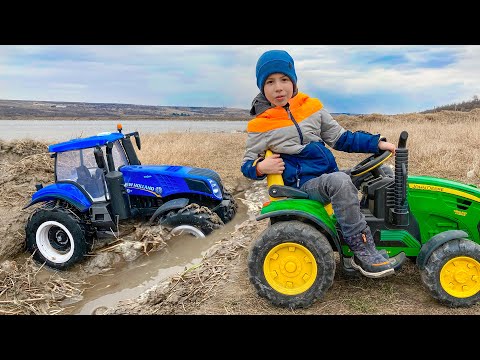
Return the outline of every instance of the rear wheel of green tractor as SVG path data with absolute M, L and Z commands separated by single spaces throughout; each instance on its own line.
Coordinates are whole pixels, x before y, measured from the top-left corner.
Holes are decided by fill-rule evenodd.
M 433 297 L 441 303 L 450 307 L 468 307 L 477 303 L 480 299 L 480 245 L 470 240 L 464 239 L 456 239 L 448 242 L 436 249 L 429 258 L 424 269 L 420 273 L 423 282 Z
M 321 299 L 332 285 L 335 272 L 335 262 L 333 249 L 324 235 L 312 226 L 299 221 L 289 221 L 285 222 L 278 222 L 268 227 L 254 244 L 249 253 L 248 262 L 249 278 L 259 295 L 267 299 L 276 306 L 287 307 L 291 309 L 308 307 L 315 301 Z

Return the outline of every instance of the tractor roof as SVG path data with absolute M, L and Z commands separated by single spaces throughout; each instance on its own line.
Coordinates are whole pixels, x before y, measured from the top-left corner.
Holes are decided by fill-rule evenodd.
M 48 150 L 51 152 L 62 152 L 66 151 L 82 149 L 91 148 L 97 146 L 101 146 L 107 143 L 120 139 L 125 136 L 121 133 L 115 132 L 117 133 L 103 133 L 93 136 L 85 138 L 79 138 L 56 144 L 50 145 Z

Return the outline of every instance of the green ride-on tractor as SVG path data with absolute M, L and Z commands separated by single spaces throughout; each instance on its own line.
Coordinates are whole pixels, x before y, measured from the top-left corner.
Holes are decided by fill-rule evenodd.
M 478 302 L 480 295 L 480 190 L 475 186 L 430 176 L 408 176 L 408 150 L 406 146 L 408 133 L 404 131 L 400 136 L 395 156 L 394 171 L 382 164 L 393 154 L 388 150 L 371 156 L 347 171 L 360 192 L 360 205 L 372 232 L 378 250 L 384 249 L 393 261 L 395 270 L 399 270 L 406 258 L 413 260 L 420 271 L 422 282 L 432 297 L 447 307 L 468 307 Z M 338 252 L 343 273 L 348 275 L 359 274 L 351 265 L 352 253 L 344 240 L 330 204 L 322 204 L 309 198 L 306 193 L 295 188 L 284 186 L 282 181 L 274 181 L 267 178 L 270 201 L 263 205 L 257 220 L 269 218 L 269 226 L 252 245 L 248 259 L 249 278 L 258 294 L 277 306 L 292 308 L 307 307 L 323 297 L 333 283 L 336 266 L 334 252 Z

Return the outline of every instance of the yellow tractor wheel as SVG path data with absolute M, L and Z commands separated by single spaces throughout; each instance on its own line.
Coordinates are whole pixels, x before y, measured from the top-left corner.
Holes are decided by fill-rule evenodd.
M 295 308 L 308 307 L 315 301 L 321 299 L 332 284 L 335 272 L 335 262 L 333 250 L 327 238 L 321 232 L 311 225 L 295 220 L 293 221 L 277 222 L 268 227 L 255 242 L 250 250 L 248 260 L 249 278 L 259 295 L 267 299 L 276 306 Z

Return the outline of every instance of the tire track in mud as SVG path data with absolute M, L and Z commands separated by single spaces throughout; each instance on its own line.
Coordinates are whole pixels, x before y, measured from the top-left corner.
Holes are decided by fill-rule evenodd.
M 110 269 L 104 273 L 93 275 L 84 279 L 89 284 L 79 297 L 72 299 L 67 299 L 61 304 L 66 308 L 65 312 L 69 314 L 90 314 L 100 313 L 109 307 L 113 307 L 120 301 L 135 298 L 148 289 L 189 268 L 195 266 L 201 262 L 203 256 L 217 241 L 230 234 L 242 223 L 248 218 L 248 207 L 241 201 L 237 199 L 238 207 L 237 213 L 231 221 L 204 238 L 196 238 L 190 235 L 183 235 L 173 236 L 167 241 L 167 245 L 160 250 L 151 252 L 147 255 L 143 255 L 131 261 L 120 260 Z M 71 272 L 82 272 L 82 267 L 75 267 Z

